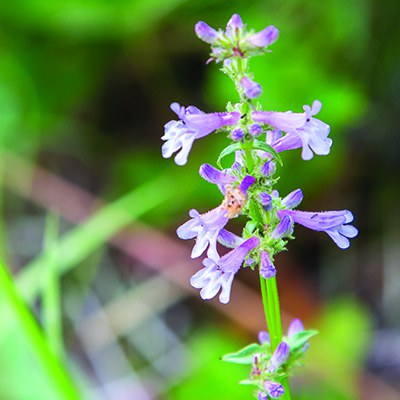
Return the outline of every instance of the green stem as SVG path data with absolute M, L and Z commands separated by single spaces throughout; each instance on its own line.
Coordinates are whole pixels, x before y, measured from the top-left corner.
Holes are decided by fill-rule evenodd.
M 266 283 L 267 293 L 271 303 L 269 308 L 271 313 L 272 314 L 270 318 L 274 321 L 273 325 L 274 327 L 274 331 L 270 332 L 271 342 L 271 349 L 273 352 L 282 340 L 282 333 L 281 320 L 279 300 L 277 286 L 275 277 L 266 279 Z
M 260 279 L 262 296 L 265 315 L 271 342 L 271 352 L 274 352 L 282 340 L 282 329 L 280 309 L 277 285 L 275 277 L 264 279 L 260 274 Z M 285 392 L 281 400 L 289 400 L 291 399 L 289 383 L 287 377 L 283 377 L 280 382 L 284 388 Z
M 290 386 L 289 385 L 288 378 L 286 375 L 285 377 L 281 379 L 281 383 L 284 388 L 284 394 L 282 398 L 282 400 L 291 400 Z

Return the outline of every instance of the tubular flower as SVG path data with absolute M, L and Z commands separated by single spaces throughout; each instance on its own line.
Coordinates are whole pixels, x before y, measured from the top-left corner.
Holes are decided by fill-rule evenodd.
M 268 366 L 268 370 L 271 374 L 272 373 L 276 372 L 281 365 L 285 363 L 288 358 L 290 354 L 290 346 L 285 342 L 283 341 L 279 343 L 279 344 L 272 356 L 269 362 Z
M 202 178 L 211 183 L 216 184 L 221 191 L 225 196 L 226 192 L 226 185 L 232 185 L 238 178 L 229 170 L 225 170 L 221 171 L 215 168 L 209 164 L 203 164 L 200 168 L 199 173 Z
M 277 40 L 279 35 L 279 31 L 275 26 L 271 25 L 272 26 L 268 26 L 261 31 L 250 36 L 247 40 L 250 43 L 255 46 L 260 47 L 264 47 L 268 46 L 273 43 Z
M 181 106 L 177 103 L 173 103 L 170 108 L 177 114 L 180 119 L 179 121 L 172 120 L 165 125 L 165 132 L 161 139 L 165 141 L 162 147 L 162 154 L 164 158 L 170 158 L 174 152 L 178 152 L 175 158 L 176 165 L 183 165 L 187 163 L 188 156 L 194 141 L 207 135 L 216 130 L 228 125 L 236 124 L 241 116 L 238 112 L 211 113 L 207 114 L 192 106 L 186 108 Z
M 243 77 L 240 82 L 244 92 L 247 97 L 251 99 L 256 98 L 260 96 L 262 92 L 262 88 L 261 85 L 247 77 Z
M 207 300 L 215 297 L 221 289 L 221 292 L 219 298 L 220 302 L 224 304 L 228 303 L 230 299 L 230 294 L 234 276 L 240 268 L 245 258 L 249 252 L 259 245 L 259 240 L 257 237 L 253 237 L 248 239 L 231 251 L 222 257 L 210 258 L 206 258 L 203 262 L 204 268 L 199 271 L 190 278 L 190 283 L 194 288 L 201 289 L 200 294 L 202 299 Z
M 353 215 L 349 210 L 318 212 L 309 212 L 293 210 L 279 210 L 277 213 L 279 218 L 283 218 L 285 216 L 290 216 L 293 221 L 306 227 L 313 230 L 326 232 L 329 235 L 339 248 L 344 249 L 348 248 L 350 244 L 349 238 L 353 238 L 358 234 L 358 230 L 353 226 L 347 224 L 353 221 Z
M 281 112 L 265 111 L 256 111 L 252 113 L 253 120 L 257 122 L 261 122 L 288 133 L 284 137 L 275 142 L 272 146 L 279 151 L 288 150 L 300 147 L 300 141 L 303 148 L 301 157 L 305 160 L 309 160 L 313 158 L 314 153 L 320 155 L 325 155 L 329 154 L 332 141 L 328 136 L 330 131 L 329 125 L 313 117 L 319 112 L 322 106 L 321 102 L 316 99 L 311 107 L 307 105 L 303 106 L 304 113 Z
M 296 318 L 292 320 L 288 328 L 287 335 L 290 338 L 294 336 L 294 335 L 303 331 L 304 331 L 304 327 L 302 322 L 300 319 Z
M 198 37 L 202 40 L 207 43 L 212 44 L 217 41 L 220 35 L 218 31 L 217 31 L 211 27 L 206 23 L 202 21 L 199 21 L 195 26 L 195 32 Z
M 268 381 L 264 381 L 264 387 L 268 393 L 271 398 L 277 398 L 281 397 L 284 393 L 284 389 L 282 385 L 276 382 Z

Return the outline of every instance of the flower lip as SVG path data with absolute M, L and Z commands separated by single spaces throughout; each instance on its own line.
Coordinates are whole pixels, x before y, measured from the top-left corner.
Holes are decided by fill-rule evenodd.
M 227 170 L 220 171 L 209 164 L 202 164 L 199 170 L 199 173 L 202 178 L 211 183 L 218 185 L 219 189 L 220 189 L 224 195 L 226 192 L 225 186 L 233 184 L 237 178 Z
M 199 271 L 191 277 L 190 284 L 197 289 L 201 289 L 200 296 L 205 300 L 215 297 L 221 289 L 221 292 L 219 298 L 220 302 L 224 304 L 228 303 L 230 299 L 230 294 L 234 276 L 240 268 L 247 254 L 259 244 L 259 239 L 256 237 L 252 237 L 242 243 L 234 249 L 220 258 L 218 255 L 214 258 L 206 258 L 203 262 L 204 268 Z
M 226 225 L 229 219 L 226 210 L 221 207 L 218 207 L 204 214 L 199 213 L 193 209 L 189 212 L 190 220 L 186 222 L 177 229 L 177 234 L 179 238 L 186 240 L 196 238 L 196 242 L 191 255 L 192 258 L 196 258 L 203 254 L 203 253 L 208 247 L 207 256 L 215 258 L 219 258 L 216 248 L 217 244 L 217 240 L 219 233 Z
M 162 154 L 164 158 L 170 158 L 176 151 L 175 161 L 177 165 L 183 165 L 187 163 L 188 156 L 195 140 L 208 135 L 212 132 L 225 126 L 235 124 L 240 120 L 240 113 L 236 112 L 214 113 L 206 114 L 194 106 L 184 107 L 175 102 L 171 104 L 171 109 L 177 114 L 180 119 L 179 121 L 171 121 L 165 124 L 165 132 L 161 139 L 166 141 L 162 146 Z

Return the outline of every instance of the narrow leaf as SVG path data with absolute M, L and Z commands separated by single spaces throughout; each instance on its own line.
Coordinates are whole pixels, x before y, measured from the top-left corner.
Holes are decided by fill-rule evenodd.
M 279 165 L 283 165 L 281 158 L 274 148 L 268 144 L 267 143 L 256 140 L 255 140 L 253 145 L 253 149 L 260 150 L 264 151 L 271 154 L 274 158 L 276 160 L 281 164 Z
M 315 330 L 306 330 L 297 333 L 290 338 L 288 338 L 288 341 L 292 352 L 293 351 L 294 352 L 303 347 L 310 338 L 315 335 L 319 332 Z
M 255 353 L 262 352 L 262 347 L 261 345 L 256 343 L 252 343 L 235 353 L 231 353 L 223 356 L 222 359 L 224 361 L 239 364 L 251 364 L 253 360 L 253 356 Z
M 238 142 L 230 145 L 223 149 L 219 156 L 217 160 L 217 165 L 221 168 L 222 168 L 221 161 L 224 158 L 228 155 L 233 153 L 236 151 L 241 150 L 241 144 Z

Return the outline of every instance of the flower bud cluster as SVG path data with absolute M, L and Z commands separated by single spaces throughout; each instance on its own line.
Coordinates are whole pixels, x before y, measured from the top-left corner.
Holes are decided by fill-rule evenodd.
M 267 51 L 268 46 L 274 43 L 277 39 L 279 35 L 278 29 L 273 26 L 269 26 L 257 33 L 252 30 L 248 30 L 241 18 L 238 14 L 234 14 L 228 22 L 225 30 L 216 30 L 203 21 L 198 22 L 195 26 L 195 32 L 198 37 L 205 42 L 211 45 L 211 56 L 210 61 L 213 60 L 220 62 L 233 57 L 237 57 L 248 58 L 252 56 L 263 54 Z
M 287 334 L 279 344 L 276 349 L 272 353 L 269 334 L 262 330 L 259 334 L 260 349 L 252 355 L 252 360 L 250 377 L 245 383 L 257 386 L 257 399 L 279 398 L 284 394 L 285 390 L 281 383 L 283 377 L 288 375 L 291 369 L 296 365 L 299 358 L 304 354 L 308 347 L 308 340 L 316 331 L 305 331 L 302 322 L 298 319 L 294 319 L 290 325 Z
M 258 399 L 273 399 L 282 397 L 285 393 L 284 380 L 290 374 L 292 369 L 300 363 L 300 359 L 308 349 L 308 340 L 318 332 L 311 330 L 305 330 L 302 322 L 298 319 L 294 319 L 290 324 L 286 334 L 275 348 L 272 348 L 269 332 L 264 331 L 260 331 L 258 337 L 259 343 L 253 343 L 234 353 L 223 356 L 222 360 L 228 362 L 240 364 L 246 364 L 250 366 L 250 373 L 249 377 L 240 383 L 255 386 L 257 389 L 255 395 Z

